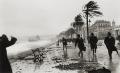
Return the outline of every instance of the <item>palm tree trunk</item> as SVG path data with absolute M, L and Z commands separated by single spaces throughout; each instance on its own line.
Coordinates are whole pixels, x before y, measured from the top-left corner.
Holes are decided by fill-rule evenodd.
M 77 35 L 79 31 L 79 29 L 78 24 L 76 29 L 77 31 Z
M 89 44 L 89 32 L 88 21 L 88 11 L 87 9 L 86 17 L 87 29 L 87 40 Z
M 78 34 L 80 34 L 79 31 L 79 24 L 78 27 Z

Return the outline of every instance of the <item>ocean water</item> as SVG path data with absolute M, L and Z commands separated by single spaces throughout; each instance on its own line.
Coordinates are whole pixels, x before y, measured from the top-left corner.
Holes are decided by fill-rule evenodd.
M 48 45 L 53 41 L 49 40 L 39 40 L 41 41 L 28 42 L 23 42 L 17 43 L 7 48 L 8 57 L 9 56 L 15 56 L 23 52 L 26 52 L 31 50 L 34 49 L 42 47 L 46 47 Z
M 16 44 L 13 45 L 7 48 L 8 57 L 11 56 L 15 56 L 21 53 L 26 52 L 27 54 L 27 51 L 32 51 L 30 50 L 42 47 L 45 47 L 49 45 L 50 44 L 55 41 L 56 37 L 57 36 L 53 36 L 49 35 L 50 36 L 46 35 L 48 36 L 40 36 L 40 39 L 33 41 L 29 41 L 29 39 L 32 39 L 30 38 L 35 39 L 36 39 L 36 36 L 21 36 L 17 37 L 17 41 Z M 9 39 L 10 39 L 10 38 L 9 37 Z

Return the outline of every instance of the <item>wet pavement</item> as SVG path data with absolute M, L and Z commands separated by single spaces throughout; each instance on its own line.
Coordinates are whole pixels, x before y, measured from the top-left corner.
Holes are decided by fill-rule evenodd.
M 94 62 L 92 61 L 94 61 L 100 64 L 101 67 L 104 67 L 111 70 L 112 73 L 120 73 L 120 58 L 114 50 L 112 57 L 113 55 L 113 59 L 111 61 L 109 58 L 107 49 L 105 45 L 103 43 L 102 46 L 98 46 L 97 50 L 97 54 L 93 57 L 91 50 L 90 51 L 89 46 L 85 52 L 84 51 L 84 55 L 83 59 L 86 61 Z M 76 48 L 68 48 L 67 52 L 67 56 L 70 58 L 77 59 L 79 58 L 78 54 L 79 50 L 78 48 L 74 49 Z M 120 54 L 120 50 L 118 50 L 119 52 Z M 81 60 L 81 59 L 82 58 L 78 59 Z
M 107 50 L 104 44 L 102 46 L 98 46 L 97 53 L 97 54 L 93 56 L 91 51 L 88 45 L 88 49 L 87 47 L 85 52 L 84 50 L 84 56 L 82 58 L 78 56 L 79 49 L 74 47 L 74 44 L 70 45 L 69 45 L 68 49 L 63 51 L 62 47 L 61 47 L 62 45 L 58 46 L 60 47 L 53 46 L 47 49 L 49 50 L 46 55 L 46 58 L 44 59 L 44 63 L 38 68 L 37 69 L 35 63 L 31 60 L 19 60 L 16 62 L 12 63 L 13 73 L 15 73 L 19 71 L 21 73 L 29 73 L 27 72 L 32 73 L 87 73 L 87 70 L 98 69 L 104 67 L 111 70 L 112 73 L 120 73 L 120 59 L 116 53 L 117 52 L 113 52 L 113 59 L 111 60 L 109 60 L 109 58 Z M 120 51 L 119 52 L 120 54 Z

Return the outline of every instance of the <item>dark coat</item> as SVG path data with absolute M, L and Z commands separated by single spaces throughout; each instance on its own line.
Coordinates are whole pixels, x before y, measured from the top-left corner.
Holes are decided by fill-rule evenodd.
M 63 45 L 67 45 L 67 41 L 64 37 L 62 40 Z
M 91 49 L 97 49 L 97 44 L 98 40 L 96 36 L 91 36 L 90 39 L 90 43 Z
M 11 38 L 11 41 L 9 41 L 7 37 L 3 38 L 1 36 L 0 41 L 0 73 L 12 73 L 12 71 L 10 63 L 7 56 L 7 52 L 6 47 L 8 47 L 14 44 L 17 40 L 16 38 Z
M 115 45 L 115 41 L 114 37 L 110 36 L 112 37 L 105 37 L 105 38 L 104 42 L 106 46 L 109 51 L 115 51 L 116 49 Z
M 84 40 L 81 38 L 77 38 L 75 42 L 75 48 L 77 45 L 79 49 L 83 51 L 85 47 L 84 44 Z

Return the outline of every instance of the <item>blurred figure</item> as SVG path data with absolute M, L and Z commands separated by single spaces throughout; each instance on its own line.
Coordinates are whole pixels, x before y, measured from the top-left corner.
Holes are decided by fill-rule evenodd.
M 95 37 L 93 33 L 91 33 L 90 40 L 90 45 L 92 52 L 93 50 L 93 55 L 96 54 L 97 44 L 98 40 L 96 36 Z
M 65 47 L 67 51 L 67 41 L 63 36 L 62 40 L 63 46 L 63 51 L 64 49 Z
M 59 46 L 59 38 L 56 45 Z
M 80 54 L 82 58 L 83 56 L 83 52 L 85 48 L 83 39 L 81 38 L 79 34 L 78 33 L 75 43 L 75 48 L 77 45 L 79 49 L 79 53 L 78 54 L 80 58 Z
M 104 42 L 108 50 L 109 58 L 112 59 L 112 52 L 115 51 L 116 51 L 119 56 L 116 46 L 115 48 L 115 38 L 110 34 L 112 33 L 108 32 L 107 37 L 106 36 Z
M 0 36 L 0 73 L 12 73 L 12 69 L 9 61 L 7 56 L 7 52 L 6 48 L 14 44 L 16 44 L 14 43 L 18 40 L 14 37 L 11 37 L 11 41 L 10 42 L 5 34 L 3 34 L 1 38 Z

